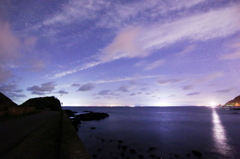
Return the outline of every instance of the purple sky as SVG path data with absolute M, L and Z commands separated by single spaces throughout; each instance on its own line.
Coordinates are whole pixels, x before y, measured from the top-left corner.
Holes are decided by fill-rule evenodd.
M 123 0 L 39 0 L 29 1 L 1 0 L 0 5 L 0 91 L 19 104 L 30 98 L 42 96 L 57 96 L 65 106 L 115 106 L 136 105 L 140 106 L 199 105 L 224 104 L 229 100 L 239 95 L 240 73 L 240 4 L 239 0 Z

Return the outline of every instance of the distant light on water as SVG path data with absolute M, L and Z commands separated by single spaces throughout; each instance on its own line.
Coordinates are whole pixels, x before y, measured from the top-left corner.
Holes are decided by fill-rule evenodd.
M 217 113 L 215 109 L 213 109 L 212 112 L 212 121 L 213 125 L 212 130 L 214 145 L 215 148 L 217 152 L 221 153 L 221 154 L 226 156 L 230 156 L 231 153 L 230 152 L 231 148 L 229 144 L 228 145 L 228 140 L 225 129 L 224 128 L 218 114 Z

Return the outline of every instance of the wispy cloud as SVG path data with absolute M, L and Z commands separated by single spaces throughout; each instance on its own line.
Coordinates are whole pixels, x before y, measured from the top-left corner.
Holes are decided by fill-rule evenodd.
M 186 95 L 188 96 L 198 95 L 202 92 L 193 92 L 188 94 Z
M 157 83 L 163 85 L 173 83 L 177 83 L 182 81 L 182 79 L 178 79 L 174 78 L 176 79 L 159 79 L 158 78 Z
M 220 59 L 225 60 L 232 60 L 239 59 L 240 57 L 240 42 L 235 42 L 231 44 L 230 43 L 227 47 L 231 50 L 230 52 L 232 53 L 225 54 L 220 57 Z M 240 27 L 240 24 L 239 25 Z
M 6 81 L 11 77 L 13 76 L 12 72 L 4 65 L 0 64 L 0 83 L 2 83 Z
M 113 28 L 119 30 L 112 42 L 107 45 L 103 48 L 101 50 L 95 58 L 95 62 L 91 62 L 79 67 L 79 66 L 72 69 L 55 74 L 52 78 L 58 78 L 84 70 L 104 63 L 123 58 L 133 58 L 140 57 L 142 58 L 150 55 L 156 50 L 175 43 L 181 40 L 206 41 L 211 39 L 227 37 L 239 31 L 240 29 L 239 25 L 240 17 L 239 5 L 237 4 L 227 8 L 214 8 L 210 9 L 206 12 L 196 12 L 190 15 L 178 16 L 175 19 L 162 21 L 157 21 L 150 27 L 137 22 L 133 24 L 125 22 L 126 27 L 120 30 L 116 27 Z M 72 23 L 79 20 L 94 19 L 99 22 L 102 18 L 107 19 L 108 16 L 112 17 L 113 12 L 120 21 L 124 21 L 132 15 L 141 16 L 146 15 L 146 10 L 150 8 L 154 10 L 149 10 L 154 16 L 160 15 L 164 18 L 169 12 L 183 9 L 188 10 L 187 9 L 197 5 L 203 4 L 206 1 L 200 0 L 192 2 L 187 1 L 171 2 L 167 3 L 165 2 L 154 1 L 146 3 L 146 5 L 142 5 L 142 3 L 131 3 L 131 5 L 141 6 L 143 7 L 136 7 L 136 11 L 124 3 L 122 4 L 103 1 L 96 2 L 94 1 L 82 2 L 74 1 L 65 6 L 62 11 L 45 21 L 44 25 L 67 24 Z M 106 10 L 106 6 L 116 6 L 114 5 L 122 6 L 113 11 L 109 8 L 108 12 L 103 12 L 106 16 L 95 14 L 103 9 Z M 179 54 L 181 55 L 186 54 L 194 49 L 194 46 L 189 46 Z M 122 14 L 123 8 L 128 8 L 126 13 Z M 238 56 L 238 54 L 234 55 L 231 56 Z M 104 28 L 107 28 L 106 24 Z M 149 67 L 150 69 L 155 67 Z M 131 18 L 136 18 L 135 16 Z
M 80 91 L 89 91 L 94 89 L 95 87 L 96 86 L 92 83 L 88 83 L 83 85 L 77 90 Z
M 178 56 L 182 57 L 187 55 L 193 51 L 195 48 L 196 50 L 196 45 L 190 45 L 186 47 L 181 51 L 175 54 L 177 56 Z
M 145 69 L 146 70 L 151 70 L 156 68 L 164 64 L 165 62 L 165 60 L 159 60 L 155 61 L 148 65 Z
M 185 39 L 189 39 L 197 41 L 204 41 L 216 38 L 220 38 L 228 36 L 239 31 L 240 30 L 239 23 L 240 19 L 240 15 L 239 6 L 234 6 L 227 9 L 224 8 L 215 10 L 211 10 L 205 13 L 200 13 L 194 14 L 188 17 L 179 18 L 174 21 L 169 22 L 162 24 L 157 24 L 151 28 L 143 27 L 128 27 L 119 32 L 111 44 L 110 44 L 103 49 L 103 55 L 101 58 L 102 62 L 114 60 L 121 58 L 144 57 L 152 53 L 153 50 L 158 49 L 181 40 Z M 192 50 L 193 48 L 189 47 L 185 52 Z
M 189 90 L 193 89 L 194 86 L 192 85 L 187 85 L 183 87 L 183 90 Z
M 101 62 L 89 62 L 91 63 L 87 63 L 82 66 L 79 67 L 79 66 L 70 70 L 61 72 L 59 73 L 54 74 L 53 76 L 47 75 L 46 78 L 50 79 L 54 79 L 58 78 L 71 74 L 87 69 L 95 66 L 101 64 Z
M 222 72 L 214 72 L 209 74 L 208 74 L 204 77 L 203 77 L 196 79 L 195 78 L 195 82 L 199 83 L 203 83 L 207 82 L 212 81 L 220 77 L 224 76 L 224 73 Z
M 135 77 L 129 77 L 121 78 L 117 79 L 107 80 L 94 81 L 92 82 L 97 84 L 100 83 L 98 84 L 103 83 L 110 83 L 119 82 L 126 81 L 130 81 L 130 82 L 134 80 L 136 82 L 135 80 L 138 79 L 145 79 L 156 78 L 164 76 L 162 75 L 154 75 L 150 76 L 137 76 L 137 78 Z
M 228 89 L 223 89 L 215 91 L 215 92 L 220 93 L 228 93 L 234 90 L 234 88 L 226 88 Z

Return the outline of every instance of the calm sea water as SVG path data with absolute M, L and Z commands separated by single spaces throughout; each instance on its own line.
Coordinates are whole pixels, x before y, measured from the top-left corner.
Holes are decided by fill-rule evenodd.
M 108 113 L 110 116 L 104 120 L 96 121 L 86 121 L 81 124 L 78 131 L 78 134 L 88 150 L 93 156 L 95 158 L 110 159 L 119 158 L 146 158 L 161 158 L 165 159 L 172 158 L 198 158 L 193 155 L 192 150 L 196 150 L 202 153 L 202 159 L 240 159 L 240 115 L 240 111 L 216 109 L 205 107 L 109 107 L 66 107 L 63 109 L 70 109 L 81 113 L 85 110 Z M 154 147 L 154 150 L 148 149 Z M 133 152 L 129 152 L 131 148 Z M 94 127 L 97 129 L 90 129 Z

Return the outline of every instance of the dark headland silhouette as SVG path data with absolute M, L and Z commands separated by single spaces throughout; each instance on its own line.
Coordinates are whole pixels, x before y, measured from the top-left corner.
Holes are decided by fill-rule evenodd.
M 227 102 L 224 106 L 240 106 L 240 95 L 234 98 L 234 99 Z

